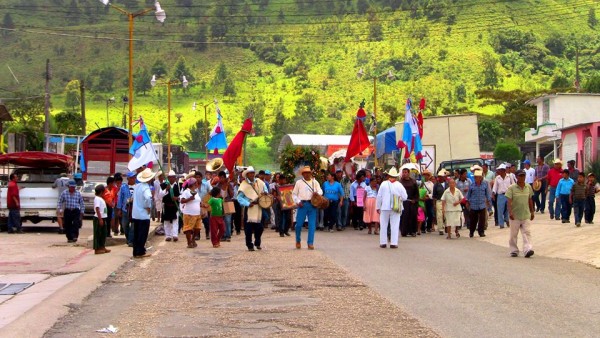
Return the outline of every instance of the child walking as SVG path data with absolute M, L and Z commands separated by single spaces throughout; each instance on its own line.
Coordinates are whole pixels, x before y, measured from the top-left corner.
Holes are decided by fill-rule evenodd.
M 573 206 L 575 219 L 575 223 L 576 227 L 580 227 L 584 212 L 585 203 L 586 199 L 588 186 L 586 185 L 584 172 L 583 174 L 582 172 L 578 174 L 577 181 L 571 189 L 571 193 L 570 200 Z
M 372 230 L 374 227 L 374 234 L 377 235 L 379 234 L 380 221 L 379 217 L 379 213 L 377 212 L 376 201 L 378 190 L 377 179 L 371 179 L 368 186 L 366 187 L 364 197 L 364 204 L 363 202 L 364 207 L 363 222 L 368 225 L 368 234 L 372 234 Z
M 95 187 L 94 209 L 93 230 L 93 247 L 95 251 L 95 254 L 102 254 L 111 252 L 107 248 L 106 250 L 105 245 L 107 234 L 106 226 L 107 228 L 110 223 L 108 223 L 107 206 L 105 201 L 102 197 L 106 189 L 105 189 L 104 185 L 100 184 Z
M 208 201 L 210 216 L 209 222 L 210 226 L 211 241 L 214 249 L 220 247 L 220 239 L 224 236 L 225 232 L 225 224 L 223 215 L 223 200 L 220 195 L 222 190 L 218 187 L 214 187 L 210 192 L 211 197 Z
M 585 220 L 586 224 L 593 224 L 593 220 L 596 209 L 595 202 L 595 194 L 600 191 L 600 187 L 596 181 L 594 173 L 589 173 L 587 176 L 587 181 L 586 183 L 588 188 L 585 203 Z

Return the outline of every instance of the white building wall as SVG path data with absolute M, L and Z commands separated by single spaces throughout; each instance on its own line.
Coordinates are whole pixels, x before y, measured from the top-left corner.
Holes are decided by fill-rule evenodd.
M 564 95 L 548 96 L 550 106 L 549 117 L 549 122 L 555 123 L 558 128 L 562 128 L 583 123 L 588 123 L 597 121 L 600 114 L 600 95 L 591 95 L 587 96 L 583 94 L 574 95 Z M 543 118 L 543 100 L 537 103 L 537 124 L 538 126 L 544 123 Z

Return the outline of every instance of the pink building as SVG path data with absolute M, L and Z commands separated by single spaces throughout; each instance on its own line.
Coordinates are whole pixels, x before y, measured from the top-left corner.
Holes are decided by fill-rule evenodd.
M 576 167 L 581 171 L 586 170 L 589 164 L 594 161 L 600 159 L 598 146 L 600 133 L 600 121 L 597 122 L 583 123 L 559 129 L 561 133 L 562 148 L 561 153 L 563 160 L 576 160 Z

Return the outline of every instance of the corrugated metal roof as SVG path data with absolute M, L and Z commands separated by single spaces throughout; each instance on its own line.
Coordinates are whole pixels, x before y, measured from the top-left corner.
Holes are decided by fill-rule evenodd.
M 326 135 L 304 134 L 286 134 L 282 139 L 278 148 L 279 151 L 282 151 L 288 144 L 292 144 L 298 146 L 318 146 L 341 145 L 348 145 L 350 142 L 351 135 Z M 369 135 L 369 138 L 372 142 L 373 137 Z

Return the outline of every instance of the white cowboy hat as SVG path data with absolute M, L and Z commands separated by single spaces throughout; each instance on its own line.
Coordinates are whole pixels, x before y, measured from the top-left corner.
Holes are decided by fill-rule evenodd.
M 155 177 L 155 173 L 149 168 L 147 168 L 145 169 L 137 175 L 137 180 L 140 182 L 144 183 L 149 181 Z
M 470 171 L 483 170 L 482 167 L 476 164 L 470 167 Z
M 411 170 L 419 170 L 418 166 L 414 163 L 406 163 L 401 166 L 400 170 L 402 170 L 406 169 L 410 171 Z
M 247 174 L 250 173 L 255 173 L 255 169 L 252 167 L 254 166 L 250 166 L 242 172 L 242 177 L 245 178 L 246 178 Z
M 506 170 L 506 166 L 505 164 L 501 164 L 495 169 L 500 170 Z
M 168 177 L 174 177 L 178 175 L 173 171 L 175 170 L 170 170 L 168 173 Z
M 156 172 L 155 176 L 157 177 L 164 174 L 163 173 L 163 172 L 160 170 Z
M 395 177 L 395 178 L 399 176 L 400 176 L 400 174 L 396 168 L 394 167 L 392 167 L 387 173 L 387 175 L 391 177 Z

